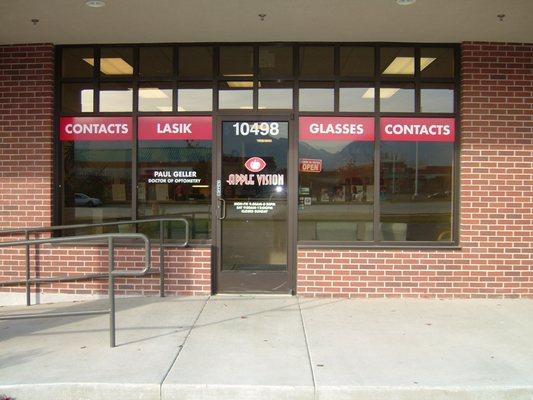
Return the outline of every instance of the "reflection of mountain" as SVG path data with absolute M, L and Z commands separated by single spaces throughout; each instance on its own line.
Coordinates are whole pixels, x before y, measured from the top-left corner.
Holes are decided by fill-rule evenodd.
M 321 159 L 323 163 L 323 170 L 336 170 L 344 166 L 349 162 L 353 162 L 357 165 L 372 164 L 373 160 L 373 143 L 369 142 L 350 142 L 341 150 L 335 153 L 330 152 L 325 150 L 316 148 L 307 142 L 300 142 L 299 149 L 299 157 L 304 158 Z

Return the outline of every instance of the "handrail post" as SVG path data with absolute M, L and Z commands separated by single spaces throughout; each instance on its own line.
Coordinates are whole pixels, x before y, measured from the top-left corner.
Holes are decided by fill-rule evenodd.
M 113 273 L 114 267 L 114 246 L 113 237 L 108 237 L 108 267 L 109 271 L 108 288 L 109 303 L 110 327 L 109 326 L 110 334 L 110 347 L 115 348 L 115 304 L 114 281 L 114 277 Z
M 160 297 L 165 297 L 165 263 L 164 258 L 165 254 L 164 247 L 164 227 L 163 220 L 159 220 L 160 236 Z
M 29 279 L 30 281 L 30 244 L 26 244 L 25 249 L 25 274 L 26 284 L 25 282 L 26 290 L 26 305 L 29 306 L 31 305 L 31 301 L 30 284 Z M 28 230 L 25 230 L 25 241 L 29 240 L 29 234 Z

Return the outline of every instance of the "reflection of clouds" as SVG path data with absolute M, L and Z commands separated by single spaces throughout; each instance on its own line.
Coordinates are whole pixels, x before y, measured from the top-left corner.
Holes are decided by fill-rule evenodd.
M 253 105 L 253 90 L 228 90 L 221 89 L 219 92 L 219 109 L 251 109 Z
M 368 90 L 368 86 L 363 88 L 340 88 L 339 93 L 339 111 L 344 112 L 350 111 L 353 112 L 372 112 L 374 109 L 374 97 L 363 97 Z
M 454 91 L 451 89 L 421 89 L 421 112 L 438 112 L 453 113 L 454 99 Z
M 121 90 L 100 90 L 100 111 L 107 112 L 125 112 L 132 111 L 133 92 L 131 88 Z
M 300 88 L 299 91 L 299 107 L 300 111 L 334 111 L 334 88 Z
M 205 89 L 178 89 L 178 111 L 212 111 L 212 89 L 207 88 Z
M 388 98 L 380 98 L 380 108 L 382 112 L 414 112 L 414 89 L 394 88 L 399 90 L 395 94 Z
M 277 88 L 273 89 L 259 89 L 259 108 L 274 109 L 292 109 L 292 89 Z

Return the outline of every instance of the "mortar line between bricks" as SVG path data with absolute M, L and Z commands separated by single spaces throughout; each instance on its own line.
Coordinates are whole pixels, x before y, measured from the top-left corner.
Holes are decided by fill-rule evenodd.
M 310 351 L 308 338 L 306 329 L 302 310 L 299 296 L 297 296 L 297 300 L 301 321 L 306 347 L 308 358 L 313 386 L 313 399 L 316 400 L 317 398 L 317 390 L 315 377 L 313 365 L 311 356 Z
M 211 295 L 209 295 L 204 302 L 199 312 L 186 335 L 181 346 L 178 350 L 174 358 L 166 372 L 163 377 L 160 383 L 159 398 L 161 400 L 162 398 L 162 387 L 165 381 L 176 362 L 188 339 L 197 323 L 207 304 L 211 298 Z

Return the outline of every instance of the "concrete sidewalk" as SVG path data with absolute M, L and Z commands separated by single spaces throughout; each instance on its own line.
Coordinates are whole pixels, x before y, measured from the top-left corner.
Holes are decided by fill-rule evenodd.
M 509 399 L 533 399 L 533 300 L 343 300 L 261 296 L 216 296 L 209 298 L 134 298 L 117 300 L 117 349 L 108 348 L 108 315 L 12 321 L 0 321 L 0 392 L 20 400 L 48 399 L 61 400 L 201 399 L 232 400 L 271 399 L 334 400 Z M 65 303 L 30 307 L 32 312 L 106 308 L 104 300 L 82 303 Z M 0 314 L 28 312 L 26 307 L 1 307 Z

